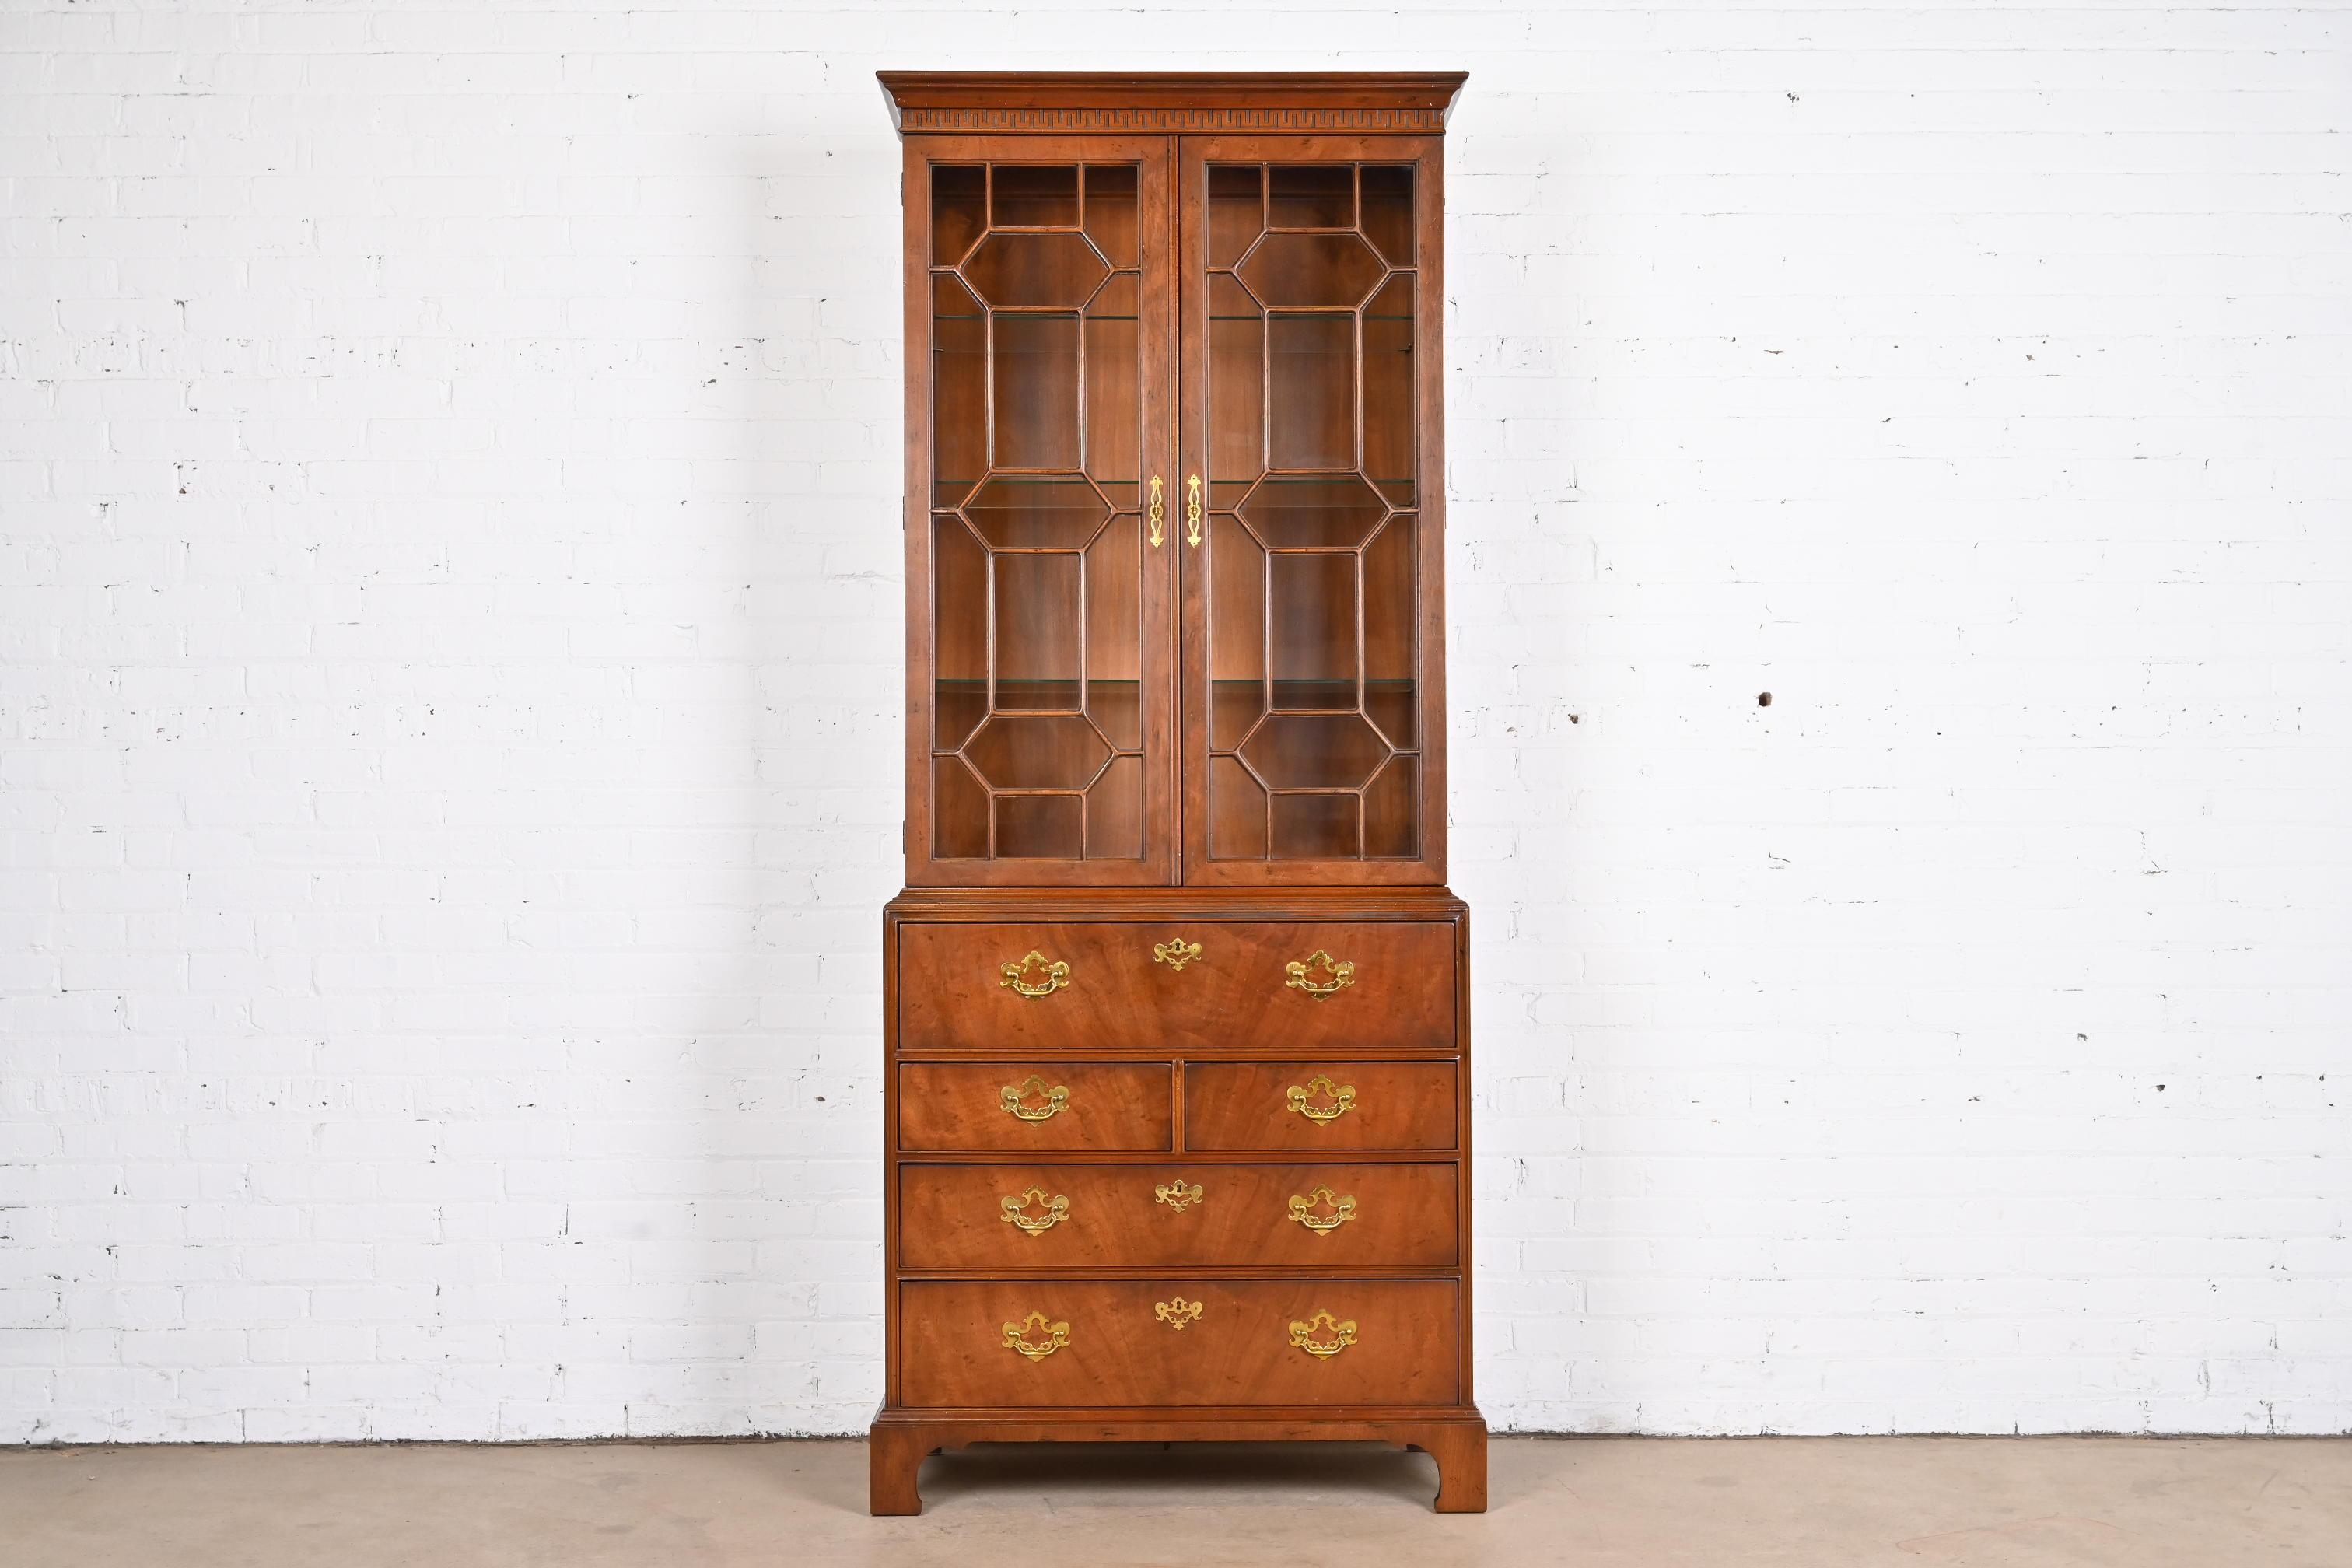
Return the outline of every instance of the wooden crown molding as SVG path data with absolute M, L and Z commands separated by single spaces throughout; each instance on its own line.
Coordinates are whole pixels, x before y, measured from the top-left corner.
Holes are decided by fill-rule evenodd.
M 1347 132 L 1432 134 L 1440 133 L 1466 72 L 965 72 L 881 71 L 877 75 L 900 133 Z

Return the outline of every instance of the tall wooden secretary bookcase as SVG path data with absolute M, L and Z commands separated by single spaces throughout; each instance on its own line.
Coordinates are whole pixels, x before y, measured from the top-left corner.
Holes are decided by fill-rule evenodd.
M 1445 888 L 1442 132 L 1461 73 L 1109 74 L 883 72 L 904 147 L 908 603 L 908 889 L 886 907 L 887 1394 L 871 1432 L 871 1510 L 916 1513 L 922 1457 L 979 1440 L 1376 1439 L 1426 1449 L 1439 1464 L 1438 1510 L 1484 1510 L 1486 1428 L 1472 1400 L 1466 910 Z

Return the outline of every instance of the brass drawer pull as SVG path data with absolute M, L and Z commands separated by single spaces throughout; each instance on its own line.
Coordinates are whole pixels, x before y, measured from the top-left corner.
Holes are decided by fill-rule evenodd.
M 1168 942 L 1155 944 L 1152 950 L 1155 963 L 1164 963 L 1173 971 L 1181 972 L 1189 963 L 1199 957 L 1202 950 L 1199 943 L 1187 942 L 1180 936 L 1174 936 Z
M 1033 950 L 1019 960 L 1000 964 L 1001 987 L 1009 987 L 1023 996 L 1044 997 L 1069 984 L 1070 965 L 1065 961 L 1047 961 L 1039 950 Z
M 1156 1203 L 1165 1205 L 1179 1214 L 1202 1200 L 1204 1194 L 1204 1187 L 1196 1184 L 1188 1184 L 1181 1177 L 1170 1184 L 1154 1186 Z
M 1032 1310 L 1023 1321 L 1003 1323 L 1003 1345 L 1018 1352 L 1033 1362 L 1044 1359 L 1069 1342 L 1070 1324 L 1067 1321 L 1049 1321 L 1042 1311 Z
M 1197 1300 L 1188 1303 L 1179 1294 L 1173 1300 L 1154 1302 L 1154 1318 L 1169 1324 L 1171 1329 L 1180 1331 L 1190 1322 L 1199 1320 L 1205 1303 Z
M 1352 1085 L 1335 1085 L 1328 1077 L 1318 1074 L 1305 1086 L 1290 1086 L 1287 1090 L 1288 1108 L 1318 1124 L 1329 1123 L 1355 1107 L 1356 1089 Z
M 1041 1122 L 1067 1109 L 1069 1091 L 1066 1085 L 1047 1086 L 1040 1076 L 1033 1074 L 1020 1086 L 1005 1086 L 1001 1089 L 1000 1102 L 1004 1110 L 1024 1121 Z
M 1001 1199 L 1002 1219 L 1031 1236 L 1040 1235 L 1068 1217 L 1069 1202 L 1066 1195 L 1047 1196 L 1043 1189 L 1033 1187 L 1018 1196 L 1005 1196 Z M 1041 1205 L 1043 1213 L 1033 1215 L 1028 1211 Z
M 1355 1321 L 1338 1321 L 1327 1310 L 1318 1309 L 1310 1320 L 1291 1321 L 1288 1326 L 1290 1344 L 1319 1359 L 1329 1359 L 1355 1342 L 1358 1326 Z M 1326 1336 L 1318 1339 L 1318 1331 Z
M 1287 1202 L 1290 1218 L 1318 1237 L 1327 1236 L 1356 1216 L 1356 1199 L 1351 1195 L 1338 1195 L 1327 1185 L 1318 1185 L 1310 1195 L 1291 1195 Z
M 1327 951 L 1318 950 L 1304 960 L 1290 961 L 1286 966 L 1287 988 L 1297 988 L 1318 1001 L 1328 997 L 1354 983 L 1355 966 L 1351 961 L 1334 960 Z M 1323 980 L 1309 980 L 1308 975 L 1318 970 L 1328 976 Z

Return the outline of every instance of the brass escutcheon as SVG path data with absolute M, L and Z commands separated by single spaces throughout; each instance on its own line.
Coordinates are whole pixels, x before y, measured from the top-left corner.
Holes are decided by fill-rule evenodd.
M 1156 1202 L 1164 1205 L 1180 1213 L 1202 1200 L 1204 1194 L 1204 1187 L 1196 1184 L 1188 1184 L 1181 1177 L 1171 1184 L 1154 1187 Z
M 1319 1185 L 1308 1195 L 1292 1195 L 1287 1201 L 1289 1217 L 1318 1236 L 1327 1236 L 1356 1216 L 1356 1199 L 1351 1195 L 1338 1195 L 1327 1185 Z
M 1001 1197 L 1002 1220 L 1032 1236 L 1040 1235 L 1067 1218 L 1069 1201 L 1066 1195 L 1057 1194 L 1049 1198 L 1042 1188 L 1032 1187 L 1020 1195 Z M 1043 1213 L 1032 1215 L 1029 1210 L 1042 1205 Z
M 1199 943 L 1187 942 L 1179 935 L 1165 942 L 1153 945 L 1153 954 L 1155 963 L 1164 963 L 1173 971 L 1181 972 L 1189 963 L 1199 957 L 1202 950 Z
M 1198 1320 L 1202 1311 L 1204 1303 L 1201 1301 L 1185 1302 L 1180 1294 L 1173 1300 L 1154 1302 L 1155 1318 L 1169 1324 L 1174 1330 L 1181 1331 L 1188 1323 Z

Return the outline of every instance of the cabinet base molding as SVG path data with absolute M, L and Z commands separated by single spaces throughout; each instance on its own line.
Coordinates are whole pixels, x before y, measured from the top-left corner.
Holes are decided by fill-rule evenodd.
M 1289 1415 L 1259 1410 L 1053 1411 L 1011 1415 L 885 1407 L 869 1428 L 869 1511 L 876 1516 L 913 1516 L 922 1510 L 916 1478 L 925 1457 L 982 1442 L 1374 1441 L 1428 1453 L 1440 1469 L 1434 1511 L 1475 1513 L 1486 1510 L 1486 1426 L 1475 1406 L 1444 1407 Z

